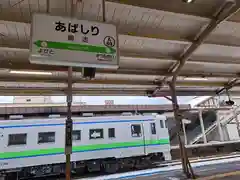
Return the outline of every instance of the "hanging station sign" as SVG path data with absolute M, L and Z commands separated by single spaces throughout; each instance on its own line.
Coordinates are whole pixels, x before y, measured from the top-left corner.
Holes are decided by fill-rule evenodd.
M 43 14 L 34 14 L 31 27 L 31 40 L 30 55 L 29 59 L 31 63 L 52 65 L 85 67 L 106 68 L 117 69 L 119 64 L 118 39 L 117 31 L 116 26 L 110 24 L 87 21 L 55 16 L 51 16 Z

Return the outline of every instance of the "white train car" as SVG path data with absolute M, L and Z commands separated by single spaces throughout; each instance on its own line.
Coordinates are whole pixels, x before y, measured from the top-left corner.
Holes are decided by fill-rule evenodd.
M 112 173 L 125 166 L 140 167 L 143 165 L 147 166 L 154 161 L 167 160 L 171 160 L 170 150 L 170 146 L 168 130 L 165 123 L 166 117 L 161 115 L 151 116 L 133 115 L 135 116 L 113 116 L 91 117 L 73 117 L 73 131 L 72 136 L 73 144 L 71 160 L 73 172 L 86 170 L 90 171 L 98 171 L 103 170 Z M 64 153 L 65 139 L 65 118 L 56 118 L 54 119 L 36 119 L 10 120 L 0 121 L 0 174 L 5 175 L 14 173 L 21 177 L 38 176 L 49 174 L 55 174 L 64 173 L 65 165 L 65 157 Z

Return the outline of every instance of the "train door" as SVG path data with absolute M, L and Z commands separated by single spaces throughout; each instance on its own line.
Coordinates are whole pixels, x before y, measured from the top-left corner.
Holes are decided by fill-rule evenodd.
M 3 128 L 0 128 L 0 152 L 4 152 L 5 143 L 4 140 Z
M 157 144 L 158 140 L 158 134 L 156 130 L 156 123 L 154 122 L 145 122 L 144 127 L 145 144 L 145 148 L 146 154 L 152 153 L 154 151 L 155 153 L 154 149 L 156 149 L 154 145 Z
M 142 153 L 146 154 L 145 143 L 145 135 L 143 123 L 135 123 L 137 124 L 133 123 L 135 124 L 131 124 L 131 134 L 134 139 L 134 140 L 139 147 L 142 147 L 140 148 L 141 150 L 140 149 L 141 153 L 140 151 L 141 155 Z
M 4 137 L 4 128 L 0 128 L 0 153 L 4 153 L 6 150 L 5 151 L 6 145 L 6 143 Z M 0 171 L 3 169 L 6 164 L 7 166 L 7 162 L 4 160 L 0 160 Z

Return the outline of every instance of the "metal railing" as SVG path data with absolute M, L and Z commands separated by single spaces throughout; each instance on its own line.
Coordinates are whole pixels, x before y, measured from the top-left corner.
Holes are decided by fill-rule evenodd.
M 199 141 L 203 136 L 201 127 L 199 122 L 199 124 L 196 124 L 196 126 L 194 129 L 186 131 L 187 137 L 189 144 L 193 144 Z M 232 109 L 226 113 L 221 115 L 219 115 L 220 123 L 224 125 L 224 126 L 231 121 L 239 114 L 240 114 L 240 110 L 239 106 L 236 106 L 236 107 Z M 211 97 L 209 97 L 204 100 L 195 106 L 205 108 L 214 107 L 216 108 L 222 105 L 219 104 L 221 103 L 220 98 L 221 97 L 213 96 Z M 213 131 L 217 126 L 217 121 L 214 121 L 214 122 L 210 119 L 208 119 L 213 117 L 210 115 L 208 115 L 208 116 L 204 118 L 204 122 L 205 133 L 206 135 Z M 172 127 L 172 129 L 170 129 L 170 136 L 173 144 L 176 143 L 177 143 L 175 138 L 176 134 L 176 127 Z
M 222 115 L 219 117 L 220 121 L 220 125 L 224 125 L 224 126 L 234 119 L 236 116 L 240 114 L 240 106 L 236 106 L 236 107 L 229 111 L 229 113 Z M 205 134 L 207 135 L 211 132 L 217 128 L 217 119 L 216 121 L 211 124 L 213 125 L 211 125 L 205 129 Z M 191 141 L 190 144 L 193 144 L 197 142 L 203 137 L 203 133 L 201 131 L 200 134 Z

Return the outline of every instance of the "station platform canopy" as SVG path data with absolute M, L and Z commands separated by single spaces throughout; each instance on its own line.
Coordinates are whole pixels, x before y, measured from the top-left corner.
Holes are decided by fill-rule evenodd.
M 97 69 L 95 78 L 91 80 L 82 79 L 81 68 L 74 68 L 74 77 L 73 91 L 74 95 L 123 95 L 144 96 L 158 88 L 162 81 L 169 81 L 172 76 L 174 69 L 180 62 L 184 56 L 188 56 L 187 60 L 181 70 L 177 79 L 177 96 L 212 96 L 228 85 L 232 94 L 238 94 L 240 89 L 239 79 L 240 61 L 240 53 L 239 49 L 240 43 L 240 21 L 239 2 L 228 12 L 224 9 L 218 12 L 224 1 L 220 0 L 205 0 L 186 3 L 181 0 L 153 0 L 149 1 L 141 0 L 130 0 L 126 1 L 110 0 L 105 2 L 106 8 L 106 22 L 117 25 L 119 34 L 120 60 L 120 65 L 118 70 Z M 71 0 L 1 0 L 0 7 L 0 95 L 64 95 L 67 87 L 66 81 L 67 71 L 65 67 L 30 64 L 29 59 L 30 25 L 33 13 L 47 13 L 59 16 L 70 16 L 71 6 Z M 102 15 L 101 0 L 75 0 L 76 18 L 93 21 L 101 21 Z M 157 96 L 169 96 L 169 87 L 164 84 L 160 89 Z M 205 29 L 207 29 L 204 38 L 200 38 Z M 234 1 L 228 0 L 228 6 Z

